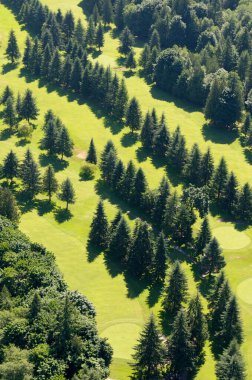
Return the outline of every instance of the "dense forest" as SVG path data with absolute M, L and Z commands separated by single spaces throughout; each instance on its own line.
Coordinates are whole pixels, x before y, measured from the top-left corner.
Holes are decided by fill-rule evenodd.
M 202 153 L 196 141 L 190 150 L 179 126 L 171 133 L 165 115 L 159 116 L 154 108 L 144 115 L 137 97 L 130 98 L 124 81 L 111 68 L 92 61 L 91 53 L 103 50 L 105 29 L 113 22 L 120 40 L 119 52 L 127 69 L 134 70 L 138 65 L 141 74 L 147 82 L 174 96 L 192 103 L 203 110 L 211 128 L 225 128 L 227 133 L 235 129 L 243 146 L 252 147 L 252 17 L 243 10 L 237 10 L 238 1 L 148 0 L 139 1 L 117 0 L 98 0 L 81 2 L 89 19 L 86 27 L 69 12 L 63 14 L 60 10 L 53 12 L 37 0 L 4 0 L 34 37 L 26 37 L 24 55 L 20 51 L 14 31 L 9 34 L 6 56 L 11 64 L 22 61 L 25 72 L 44 83 L 48 83 L 75 94 L 79 98 L 94 103 L 103 114 L 108 115 L 118 124 L 130 128 L 132 136 L 136 136 L 148 156 L 161 160 L 162 165 L 175 172 L 178 183 L 182 184 L 182 191 L 175 191 L 165 175 L 157 189 L 151 190 L 143 170 L 130 161 L 126 164 L 120 159 L 113 141 L 108 141 L 101 152 L 97 152 L 94 138 L 90 142 L 85 164 L 79 174 L 82 179 L 93 179 L 95 171 L 99 170 L 100 176 L 96 186 L 103 186 L 141 215 L 132 229 L 120 211 L 112 221 L 108 219 L 103 201 L 98 203 L 89 231 L 88 248 L 104 254 L 107 264 L 111 261 L 117 264 L 118 272 L 142 282 L 147 286 L 158 286 L 163 294 L 159 327 L 153 315 L 146 324 L 135 348 L 132 379 L 141 380 L 174 379 L 194 379 L 205 361 L 204 346 L 209 339 L 216 362 L 216 376 L 218 380 L 245 380 L 245 366 L 240 350 L 244 337 L 238 302 L 222 269 L 226 265 L 221 246 L 210 230 L 208 214 L 215 208 L 231 220 L 250 225 L 252 221 L 252 190 L 249 183 L 240 184 L 223 156 L 217 164 L 210 149 Z M 37 244 L 31 243 L 17 228 L 20 212 L 15 198 L 24 193 L 31 199 L 44 192 L 50 201 L 55 193 L 66 205 L 66 211 L 76 201 L 75 188 L 68 177 L 59 186 L 53 166 L 48 165 L 44 174 L 28 148 L 22 162 L 12 149 L 1 164 L 1 177 L 6 183 L 0 190 L 1 290 L 0 302 L 1 324 L 0 376 L 4 379 L 13 379 L 19 371 L 21 379 L 106 379 L 113 352 L 106 340 L 99 338 L 95 323 L 95 309 L 83 295 L 68 290 L 55 264 L 53 255 Z M 28 88 L 22 95 L 6 85 L 1 94 L 0 101 L 4 123 L 22 138 L 29 138 L 40 111 L 33 93 Z M 51 109 L 44 115 L 43 136 L 39 148 L 62 162 L 73 155 L 74 145 L 67 127 Z M 194 274 L 202 287 L 207 286 L 211 290 L 206 294 L 207 312 L 203 307 L 200 295 L 188 297 L 188 281 L 179 260 L 168 266 L 166 261 L 174 252 L 180 252 L 192 266 Z M 144 44 L 138 63 L 133 49 L 137 40 Z M 192 230 L 197 218 L 203 219 L 197 237 Z M 22 185 L 17 189 L 13 186 L 17 182 Z

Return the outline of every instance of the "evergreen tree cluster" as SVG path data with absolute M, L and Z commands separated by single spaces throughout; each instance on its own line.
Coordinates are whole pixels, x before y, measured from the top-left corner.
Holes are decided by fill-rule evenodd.
M 3 121 L 12 129 L 17 126 L 20 121 L 25 120 L 29 123 L 32 121 L 36 121 L 39 113 L 39 110 L 37 106 L 36 101 L 31 90 L 27 89 L 22 97 L 18 92 L 17 97 L 14 96 L 14 93 L 11 88 L 7 85 L 3 91 L 0 98 L 0 104 L 4 106 L 3 113 Z
M 31 151 L 28 148 L 22 161 L 20 161 L 15 153 L 11 150 L 5 158 L 2 167 L 2 177 L 7 179 L 8 183 L 10 183 L 11 188 L 15 179 L 20 179 L 22 183 L 22 188 L 32 199 L 38 194 L 42 192 L 47 194 L 50 202 L 52 198 L 53 194 L 57 193 L 59 186 L 56 178 L 54 169 L 52 165 L 47 166 L 42 176 L 41 173 L 41 169 L 35 160 Z M 62 182 L 62 183 L 57 196 L 63 201 L 66 202 L 66 209 L 68 209 L 69 204 L 75 203 L 75 192 L 71 182 L 68 178 Z M 16 221 L 18 218 L 18 212 L 16 209 L 16 203 L 11 193 L 9 194 L 9 189 L 3 189 L 2 195 L 6 190 L 6 208 L 13 210 L 14 214 L 10 219 Z M 5 213 L 11 212 L 13 211 L 7 211 L 1 212 L 0 210 L 0 214 L 6 216 Z
M 45 115 L 45 119 L 43 127 L 44 133 L 44 137 L 41 144 L 42 149 L 47 150 L 49 154 L 60 154 L 62 159 L 64 156 L 68 157 L 72 155 L 73 149 L 73 143 L 70 138 L 68 130 L 59 118 L 55 116 L 53 112 L 50 109 Z
M 71 379 L 85 371 L 88 379 L 91 379 L 94 371 L 99 379 L 106 379 L 109 374 L 109 367 L 112 357 L 112 349 L 106 340 L 98 335 L 95 317 L 95 309 L 85 296 L 76 291 L 69 291 L 56 265 L 54 255 L 39 244 L 33 243 L 7 219 L 0 216 L 1 240 L 1 261 L 0 314 L 5 323 L 1 325 L 1 353 L 0 374 L 3 379 L 46 379 L 59 378 L 63 380 Z

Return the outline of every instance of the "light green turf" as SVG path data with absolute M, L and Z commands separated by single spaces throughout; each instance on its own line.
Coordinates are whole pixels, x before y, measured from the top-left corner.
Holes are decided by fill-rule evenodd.
M 244 232 L 236 230 L 233 226 L 223 226 L 225 227 L 220 227 L 213 230 L 213 234 L 218 240 L 220 244 L 223 249 L 234 250 L 238 250 L 243 248 L 249 245 L 251 241 L 247 234 Z
M 252 277 L 250 278 L 249 278 L 240 283 L 237 289 L 237 293 L 240 298 L 245 302 L 250 305 L 252 305 Z
M 110 376 L 117 380 L 127 379 L 130 371 L 127 363 L 138 336 L 139 327 L 143 325 L 150 312 L 147 304 L 148 290 L 132 296 L 132 289 L 136 292 L 136 285 L 130 288 L 131 296 L 121 275 L 112 278 L 106 269 L 102 254 L 91 263 L 88 262 L 85 248 L 90 222 L 98 200 L 93 181 L 89 182 L 79 182 L 78 172 L 82 162 L 77 156 L 81 152 L 87 150 L 90 140 L 93 136 L 99 153 L 108 138 L 112 138 L 117 147 L 120 158 L 126 163 L 131 158 L 145 170 L 151 187 L 156 187 L 164 172 L 163 168 L 156 168 L 150 158 L 141 157 L 140 165 L 136 155 L 141 143 L 124 147 L 121 141 L 127 141 L 124 136 L 129 130 L 117 131 L 116 127 L 105 125 L 104 120 L 85 104 L 80 104 L 75 100 L 55 91 L 53 87 L 41 87 L 37 81 L 26 81 L 26 77 L 20 76 L 20 67 L 0 77 L 0 90 L 8 83 L 16 91 L 23 91 L 28 87 L 34 91 L 41 111 L 38 127 L 34 132 L 30 147 L 37 158 L 40 154 L 39 143 L 42 136 L 40 128 L 44 112 L 51 107 L 67 126 L 75 143 L 75 155 L 69 161 L 69 166 L 63 171 L 58 171 L 57 176 L 60 181 L 68 175 L 73 182 L 77 195 L 77 202 L 71 209 L 73 215 L 72 219 L 63 223 L 57 223 L 53 213 L 40 216 L 37 209 L 26 212 L 22 217 L 20 228 L 34 240 L 42 243 L 55 253 L 59 267 L 71 289 L 80 289 L 96 306 L 98 328 L 102 335 L 108 337 L 113 346 L 115 353 Z M 126 79 L 129 94 L 138 96 L 144 111 L 155 106 L 160 114 L 165 111 L 170 128 L 174 129 L 179 123 L 190 145 L 197 141 L 204 151 L 210 144 L 216 160 L 224 153 L 231 169 L 235 170 L 240 180 L 245 181 L 251 178 L 251 166 L 245 161 L 243 151 L 238 141 L 222 143 L 225 137 L 221 132 L 215 132 L 213 136 L 218 142 L 206 141 L 201 131 L 204 120 L 202 113 L 172 99 L 160 92 L 152 90 L 140 77 L 133 76 Z M 224 251 L 227 262 L 226 272 L 235 292 L 239 284 L 251 276 L 252 248 L 251 244 L 245 248 Z M 0 5 L 0 40 L 2 44 L 0 52 L 0 60 L 2 60 L 8 32 L 12 28 L 16 31 L 19 43 L 23 48 L 26 32 L 22 31 L 9 10 Z M 252 377 L 252 364 L 249 359 L 252 354 L 252 307 L 241 299 L 240 302 L 245 331 L 245 342 L 243 350 L 248 367 L 248 375 Z M 110 64 L 113 69 L 117 68 L 117 52 L 118 40 L 114 39 L 107 32 L 104 53 L 97 58 L 105 64 Z M 84 18 L 76 0 L 59 1 L 55 0 L 43 0 L 54 9 L 61 7 L 66 11 L 70 6 L 76 16 Z M 197 380 L 214 379 L 214 364 L 208 347 L 206 347 L 207 360 L 197 376 Z M 16 146 L 17 139 L 13 137 L 1 142 L 0 161 L 12 147 L 22 157 L 27 146 Z M 111 219 L 115 215 L 118 200 L 113 197 L 106 200 L 106 211 Z M 183 264 L 188 277 L 191 295 L 195 293 L 196 285 L 188 265 Z M 232 225 L 221 222 L 218 218 L 211 218 L 212 229 L 217 229 Z M 127 212 L 127 207 L 122 204 L 131 224 L 136 214 Z M 243 232 L 251 239 L 252 229 Z M 157 316 L 159 308 L 157 303 L 153 310 Z M 128 335 L 128 342 L 125 342 L 125 329 Z M 117 70 L 118 75 L 123 75 L 123 71 Z M 0 124 L 1 131 L 5 127 Z

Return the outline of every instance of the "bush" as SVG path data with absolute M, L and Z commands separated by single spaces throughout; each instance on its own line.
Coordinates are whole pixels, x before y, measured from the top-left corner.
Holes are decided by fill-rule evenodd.
M 90 180 L 94 179 L 95 175 L 96 168 L 94 164 L 89 163 L 85 163 L 81 168 L 79 174 L 81 179 L 84 180 Z
M 26 123 L 21 125 L 18 128 L 17 134 L 19 138 L 24 138 L 22 139 L 29 140 L 31 138 L 33 130 L 33 127 L 30 125 Z

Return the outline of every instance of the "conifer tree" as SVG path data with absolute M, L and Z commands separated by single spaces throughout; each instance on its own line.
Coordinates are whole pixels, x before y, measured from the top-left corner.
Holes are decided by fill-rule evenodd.
M 141 131 L 140 137 L 143 145 L 145 148 L 150 149 L 152 148 L 153 141 L 154 131 L 153 121 L 151 116 L 149 112 L 147 112 L 145 120 L 142 128 Z
M 165 233 L 169 236 L 173 236 L 176 227 L 177 221 L 177 217 L 179 205 L 177 193 L 175 192 L 169 196 L 168 197 L 166 201 L 166 203 L 164 213 L 162 224 L 162 228 Z
M 151 54 L 151 52 L 149 44 L 145 44 L 144 47 L 144 48 L 141 53 L 139 61 L 139 65 L 141 65 L 145 71 L 148 65 L 149 65 Z
M 2 169 L 3 175 L 6 179 L 11 181 L 11 185 L 13 183 L 13 179 L 18 176 L 18 172 L 19 162 L 17 157 L 15 153 L 11 150 L 7 155 L 4 160 Z
M 55 177 L 55 173 L 53 168 L 52 165 L 49 165 L 46 170 L 43 177 L 43 182 L 42 187 L 43 191 L 47 193 L 49 200 L 50 203 L 53 193 L 56 193 L 58 188 L 58 183 Z
M 190 335 L 190 339 L 193 349 L 193 356 L 195 361 L 198 367 L 204 363 L 204 348 L 207 337 L 207 326 L 205 317 L 203 312 L 203 308 L 201 302 L 199 294 L 198 293 L 195 297 L 190 300 L 188 307 L 187 317 Z
M 48 75 L 51 82 L 57 83 L 60 82 L 61 78 L 62 66 L 61 57 L 59 52 L 57 48 L 53 55 L 52 59 L 49 65 Z
M 139 206 L 138 207 L 142 205 L 144 195 L 147 189 L 147 183 L 145 175 L 142 169 L 140 167 L 136 173 L 134 184 L 132 190 L 132 199 L 135 205 Z
M 30 120 L 37 120 L 37 119 L 39 112 L 38 108 L 37 107 L 35 98 L 34 98 L 32 93 L 31 90 L 27 89 L 24 96 L 22 100 L 21 114 L 22 118 L 26 119 L 28 122 L 29 124 L 30 122 Z
M 68 88 L 70 86 L 71 78 L 72 69 L 73 69 L 72 61 L 69 56 L 67 56 L 63 64 L 61 75 L 61 82 L 64 86 Z
M 172 267 L 169 276 L 168 283 L 164 291 L 164 297 L 162 302 L 162 306 L 164 314 L 175 316 L 181 308 L 187 297 L 187 292 L 188 288 L 187 281 L 185 274 L 179 262 L 177 260 Z
M 26 190 L 30 193 L 32 197 L 37 194 L 38 194 L 41 188 L 41 181 L 40 172 L 38 166 L 34 160 L 31 152 L 28 148 L 27 150 L 24 159 L 21 164 L 20 169 L 20 176 L 24 186 Z
M 157 130 L 154 135 L 153 142 L 153 150 L 154 154 L 158 156 L 158 157 L 165 158 L 168 152 L 168 151 L 170 144 L 170 135 L 165 123 L 162 123 L 160 127 Z
M 142 119 L 142 115 L 139 103 L 135 97 L 133 97 L 130 102 L 127 112 L 126 117 L 126 122 L 127 126 L 129 126 L 132 132 L 133 134 L 133 132 L 141 129 Z
M 79 58 L 76 58 L 73 64 L 73 66 L 70 79 L 70 85 L 73 89 L 75 91 L 78 93 L 80 93 L 81 85 L 82 81 L 83 71 L 81 63 Z
M 231 172 L 227 182 L 226 187 L 224 193 L 224 203 L 227 208 L 228 211 L 232 213 L 234 213 L 235 210 L 237 205 L 238 199 L 238 182 L 236 177 L 233 172 Z
M 242 129 L 241 130 L 245 137 L 247 137 L 247 135 L 250 129 L 252 124 L 251 121 L 251 117 L 249 113 L 246 116 L 245 120 L 242 126 Z
M 17 204 L 16 199 L 9 188 L 1 188 L 0 186 L 0 214 L 10 220 L 14 223 L 18 223 L 20 214 L 19 215 L 19 210 Z
M 150 227 L 147 223 L 140 220 L 136 225 L 134 232 L 131 246 L 129 252 L 129 256 L 127 264 L 127 268 L 130 274 L 131 274 L 138 278 L 143 278 L 151 270 L 154 257 L 154 249 L 152 236 L 152 232 L 150 231 Z
M 38 292 L 35 292 L 29 309 L 28 314 L 30 322 L 33 323 L 35 318 L 37 318 L 41 310 L 41 298 Z
M 115 166 L 114 172 L 113 173 L 111 182 L 112 184 L 112 188 L 120 193 L 121 191 L 122 182 L 125 174 L 125 168 L 123 162 L 120 160 L 118 160 Z
M 20 119 L 21 117 L 22 102 L 20 93 L 18 91 L 16 102 L 15 108 L 16 108 L 17 119 Z
M 211 153 L 210 148 L 208 148 L 206 153 L 202 156 L 200 173 L 201 181 L 202 185 L 204 186 L 209 184 L 212 178 L 214 170 L 214 163 L 213 158 Z
M 120 53 L 124 54 L 124 55 L 128 54 L 131 50 L 132 47 L 134 43 L 134 38 L 128 27 L 125 27 L 120 36 L 120 41 L 121 43 L 119 49 Z
M 0 292 L 0 310 L 10 310 L 12 306 L 12 298 L 10 293 L 6 285 L 3 285 L 3 286 Z
M 190 333 L 184 310 L 180 310 L 177 315 L 174 322 L 171 335 L 168 340 L 168 347 L 167 358 L 169 362 L 167 373 L 168 378 L 173 379 L 187 379 L 192 371 L 193 367 L 193 349 L 192 345 L 190 341 Z
M 118 91 L 118 94 L 116 98 L 115 105 L 113 111 L 113 113 L 116 119 L 120 121 L 125 117 L 128 106 L 128 94 L 124 79 L 123 79 L 120 84 Z
M 211 303 L 210 320 L 210 328 L 212 336 L 213 338 L 221 329 L 221 325 L 220 323 L 222 314 L 225 312 L 228 303 L 232 295 L 228 281 L 224 279 L 222 285 L 219 285 L 219 288 L 217 292 L 215 292 L 217 297 L 216 298 L 213 303 L 212 301 Z
M 15 33 L 13 30 L 11 30 L 9 35 L 7 47 L 5 52 L 7 57 L 11 62 L 12 64 L 16 62 L 21 56 L 18 45 Z
M 114 231 L 112 231 L 112 235 L 108 246 L 108 255 L 113 257 L 116 261 L 123 265 L 125 264 L 128 258 L 128 255 L 131 241 L 130 230 L 128 224 L 124 218 L 122 217 L 119 223 Z
M 227 348 L 234 338 L 240 345 L 243 340 L 243 331 L 242 326 L 239 309 L 236 297 L 231 296 L 225 310 L 221 316 L 220 325 L 220 329 L 218 335 L 218 339 L 220 339 L 220 343 L 222 347 Z
M 126 68 L 132 69 L 131 70 L 136 68 L 136 61 L 134 56 L 135 54 L 133 50 L 131 49 L 127 55 L 125 64 Z
M 57 150 L 60 155 L 62 160 L 64 156 L 68 157 L 72 156 L 73 152 L 73 143 L 69 135 L 68 129 L 64 126 L 62 126 L 59 132 L 57 143 Z
M 89 20 L 88 25 L 86 37 L 87 44 L 90 46 L 94 45 L 95 41 L 95 37 L 96 31 L 94 21 L 92 15 Z
M 154 205 L 152 211 L 152 219 L 156 225 L 157 224 L 162 223 L 164 216 L 167 199 L 170 194 L 170 189 L 169 184 L 166 178 L 167 177 L 163 177 L 160 183 L 160 185 L 158 189 L 158 192 L 155 198 Z
M 82 44 L 85 38 L 85 30 L 80 19 L 79 18 L 75 27 L 74 36 L 76 40 L 79 44 Z
M 15 107 L 15 103 L 13 97 L 9 96 L 5 104 L 5 107 L 3 113 L 3 120 L 10 128 L 11 129 L 15 126 L 17 122 L 17 118 L 16 117 L 17 115 Z
M 242 220 L 246 221 L 250 221 L 252 217 L 252 191 L 250 185 L 247 183 L 246 183 L 241 190 L 238 199 L 237 210 L 237 214 Z
M 15 97 L 13 96 L 13 92 L 8 85 L 7 85 L 4 90 L 1 96 L 1 99 L 0 104 L 5 105 L 8 99 L 8 98 L 12 97 L 11 98 Z
M 202 159 L 198 144 L 194 144 L 188 158 L 188 161 L 184 170 L 186 179 L 192 184 L 196 185 L 196 186 L 200 184 L 201 176 L 200 178 L 201 160 Z
M 124 19 L 123 15 L 125 4 L 125 0 L 116 0 L 115 5 L 115 11 L 114 18 L 114 22 L 118 29 L 119 30 L 123 29 L 124 25 Z
M 113 7 L 111 1 L 112 0 L 104 0 L 103 3 L 103 20 L 105 25 L 109 24 L 113 22 Z
M 105 214 L 103 202 L 99 202 L 94 216 L 91 225 L 89 235 L 89 243 L 97 247 L 102 249 L 106 249 L 108 245 L 108 234 L 109 230 L 107 218 Z
M 95 26 L 97 25 L 100 20 L 100 14 L 97 6 L 95 3 L 93 10 L 92 15 L 94 22 Z
M 97 164 L 97 156 L 96 149 L 94 144 L 93 137 L 90 142 L 90 143 L 86 159 L 87 162 L 89 162 L 93 164 Z
M 225 275 L 223 271 L 221 271 L 215 279 L 215 281 L 209 297 L 209 308 L 212 309 L 214 308 L 216 304 L 219 297 L 220 291 L 221 288 L 225 281 Z
M 227 166 L 225 159 L 222 157 L 217 168 L 216 169 L 213 176 L 213 185 L 212 187 L 213 195 L 218 201 L 223 194 L 224 193 L 228 177 L 228 173 Z
M 225 267 L 225 261 L 223 256 L 222 255 L 222 251 L 216 238 L 212 238 L 205 248 L 203 252 L 203 255 L 201 259 L 201 268 L 203 273 L 208 273 L 209 277 L 215 272 L 219 272 L 221 268 Z
M 51 120 L 49 120 L 46 125 L 46 127 L 44 133 L 45 133 L 44 137 L 42 141 L 42 148 L 48 151 L 49 154 L 52 154 L 57 152 L 57 147 L 59 135 L 59 131 L 57 126 L 56 123 L 55 119 Z
M 74 189 L 72 183 L 68 177 L 66 180 L 62 182 L 59 194 L 59 199 L 64 202 L 66 202 L 66 210 L 68 210 L 69 206 L 69 204 L 74 204 L 76 198 Z
M 25 43 L 25 48 L 23 58 L 23 64 L 27 67 L 29 66 L 29 62 L 31 57 L 32 46 L 32 42 L 29 36 L 27 36 Z
M 121 193 L 124 199 L 128 201 L 132 199 L 133 195 L 135 179 L 136 174 L 136 170 L 133 162 L 130 160 L 126 169 L 125 174 L 122 180 L 121 187 Z
M 99 23 L 98 26 L 96 33 L 96 44 L 98 47 L 99 51 L 101 51 L 101 49 L 104 45 L 104 33 L 103 28 L 101 23 Z
M 246 376 L 245 365 L 238 345 L 236 340 L 234 338 L 230 344 L 224 351 L 221 356 L 220 356 L 216 365 L 216 374 L 217 380 L 228 380 L 232 379 L 239 380 L 245 380 Z
M 157 29 L 153 29 L 151 36 L 149 46 L 150 44 L 150 47 L 151 51 L 154 47 L 158 49 L 159 52 L 160 50 L 160 37 L 158 32 Z
M 132 365 L 133 369 L 133 379 L 144 379 L 148 380 L 155 379 L 159 378 L 160 374 L 160 367 L 162 366 L 164 358 L 164 350 L 159 332 L 153 315 L 151 315 L 149 320 L 144 327 L 137 344 L 135 347 L 135 352 L 133 355 L 133 359 L 134 361 Z
M 196 256 L 202 255 L 204 250 L 206 246 L 210 241 L 212 236 L 209 224 L 209 221 L 207 215 L 203 220 L 201 227 L 198 234 L 196 238 L 195 244 L 195 248 Z
M 153 272 L 154 280 L 157 282 L 163 283 L 165 278 L 167 265 L 166 262 L 167 257 L 166 256 L 166 245 L 163 233 L 161 232 L 158 237 L 156 242 L 155 251 L 155 255 L 153 267 L 154 269 L 154 274 Z
M 121 211 L 119 210 L 116 214 L 114 218 L 111 222 L 109 228 L 109 234 L 112 235 L 114 233 L 118 226 L 123 216 Z

